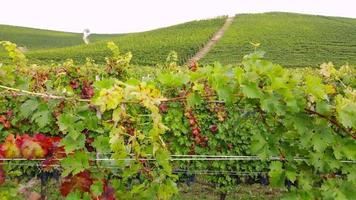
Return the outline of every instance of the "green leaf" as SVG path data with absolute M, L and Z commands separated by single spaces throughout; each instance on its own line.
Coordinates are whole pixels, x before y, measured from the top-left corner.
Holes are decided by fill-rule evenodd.
M 173 194 L 177 194 L 178 192 L 177 186 L 176 183 L 171 180 L 166 180 L 161 184 L 159 185 L 158 194 L 159 198 L 157 199 L 171 199 Z
M 89 157 L 87 153 L 82 151 L 78 151 L 73 154 L 68 156 L 62 160 L 61 161 L 61 165 L 63 169 L 62 176 L 67 176 L 70 174 L 74 175 L 83 171 L 89 168 Z
M 242 86 L 242 91 L 247 97 L 252 98 L 261 98 L 263 94 L 261 91 L 260 87 L 259 89 L 256 83 L 250 83 L 250 84 Z
M 51 112 L 49 110 L 45 110 L 45 111 L 36 112 L 33 114 L 31 119 L 40 127 L 38 128 L 42 128 L 49 124 L 51 122 L 52 116 Z
M 26 101 L 21 105 L 20 110 L 20 115 L 23 117 L 27 118 L 38 108 L 39 104 L 39 102 L 35 99 L 30 99 Z
M 195 93 L 190 93 L 187 98 L 187 102 L 189 107 L 194 107 L 200 105 L 202 103 L 202 99 L 200 95 L 194 92 Z
M 325 90 L 325 86 L 322 82 L 322 79 L 316 76 L 307 75 L 305 80 L 306 88 L 306 92 L 312 95 L 318 99 L 326 99 L 327 97 L 326 91 Z
M 234 74 L 235 72 L 235 77 L 238 83 L 241 84 L 242 84 L 243 77 L 244 73 L 244 71 L 241 67 L 237 67 L 236 69 L 235 67 Z
M 321 102 L 317 102 L 316 105 L 316 111 L 319 113 L 327 116 L 331 114 L 332 110 L 332 106 L 330 105 L 325 101 L 319 101 Z
M 81 133 L 84 130 L 85 126 L 89 126 L 87 124 L 85 125 L 83 121 L 81 121 L 79 117 L 72 115 L 74 114 L 68 113 L 64 113 L 59 116 L 57 123 L 59 127 L 60 131 L 61 131 L 66 134 L 66 133 L 75 140 Z
M 285 113 L 285 109 L 283 105 L 279 100 L 278 97 L 272 95 L 267 98 L 261 99 L 261 109 L 267 112 L 275 112 L 281 115 L 283 115 Z
M 71 129 L 74 123 L 78 120 L 74 115 L 70 114 L 68 114 L 64 113 L 60 115 L 57 122 L 58 125 L 60 130 L 61 131 L 65 133 L 69 130 L 67 129 Z
M 344 98 L 340 95 L 336 97 L 336 105 L 337 117 L 338 119 L 342 124 L 343 125 L 348 128 L 352 128 L 356 129 L 356 102 L 349 99 Z
M 287 179 L 293 182 L 295 182 L 297 177 L 297 173 L 296 170 L 291 167 L 288 167 L 285 173 L 286 173 L 286 175 Z
M 270 170 L 269 175 L 271 178 L 271 185 L 274 186 L 280 187 L 284 185 L 285 178 L 285 174 L 283 168 L 282 170 L 283 164 L 281 162 L 277 161 L 272 161 L 270 165 Z
M 111 88 L 115 83 L 117 81 L 114 79 L 103 79 L 105 80 L 97 81 L 93 84 L 94 88 L 98 90 L 107 89 Z
M 66 153 L 70 153 L 74 151 L 74 150 L 81 149 L 85 148 L 85 141 L 86 139 L 84 134 L 80 134 L 76 139 L 74 139 L 69 135 L 65 136 L 61 141 L 60 143 L 64 146 Z
M 96 137 L 93 143 L 92 142 L 92 146 L 99 152 L 102 153 L 109 153 L 111 152 L 109 140 L 111 139 L 108 137 L 106 137 L 101 135 L 97 137 Z
M 232 102 L 234 98 L 233 91 L 231 87 L 219 87 L 216 91 L 219 98 L 219 100 L 225 101 L 228 104 Z
M 171 173 L 172 169 L 169 162 L 170 156 L 168 151 L 163 149 L 158 149 L 156 152 L 156 156 L 155 156 L 157 161 L 159 165 L 163 167 L 163 168 L 167 173 Z
M 92 184 L 90 189 L 92 193 L 96 196 L 98 196 L 102 194 L 103 192 L 103 182 L 99 180 L 100 181 L 96 181 Z
M 328 147 L 328 143 L 324 140 L 324 136 L 321 134 L 315 133 L 312 138 L 311 144 L 312 142 L 313 146 L 313 147 L 316 152 L 322 152 Z M 325 134 L 327 134 L 326 132 Z
M 81 195 L 82 194 L 78 191 L 73 192 L 69 193 L 65 199 L 66 200 L 82 200 Z
M 252 154 L 256 154 L 263 159 L 267 159 L 268 157 L 268 145 L 266 139 L 259 133 L 257 133 L 252 136 L 251 146 L 250 146 Z
M 188 75 L 182 73 L 178 74 L 168 73 L 160 73 L 157 78 L 160 83 L 168 87 L 180 87 L 188 82 L 189 80 L 190 79 Z

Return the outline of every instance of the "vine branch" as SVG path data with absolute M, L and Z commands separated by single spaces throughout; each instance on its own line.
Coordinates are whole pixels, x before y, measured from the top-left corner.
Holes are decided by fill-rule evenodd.
M 356 136 L 354 135 L 348 130 L 337 121 L 334 119 L 328 117 L 318 112 L 305 108 L 304 110 L 309 114 L 316 115 L 319 117 L 320 117 L 327 120 L 328 121 L 332 124 L 334 125 L 345 132 L 346 133 L 350 135 L 353 139 L 356 139 Z
M 90 100 L 89 99 L 71 98 L 72 97 L 59 96 L 50 94 L 34 92 L 29 91 L 15 88 L 10 87 L 2 85 L 0 85 L 0 88 L 4 89 L 4 90 L 13 92 L 26 94 L 30 96 L 36 96 L 44 98 L 55 99 L 62 100 L 73 101 L 86 102 L 90 102 Z

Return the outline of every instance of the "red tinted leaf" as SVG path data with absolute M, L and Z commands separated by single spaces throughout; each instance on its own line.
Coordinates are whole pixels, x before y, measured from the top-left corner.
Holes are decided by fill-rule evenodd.
M 21 148 L 21 152 L 24 158 L 28 159 L 39 158 L 43 158 L 46 156 L 47 152 L 47 151 L 42 148 L 40 144 L 31 140 L 25 140 L 22 145 Z
M 29 159 L 38 158 L 42 158 L 46 156 L 48 152 L 47 151 L 47 150 L 42 147 L 39 142 L 36 142 L 33 138 L 26 134 L 25 135 L 19 136 L 17 136 L 16 141 L 17 146 L 20 147 L 21 151 L 22 154 L 24 158 Z
M 11 124 L 10 121 L 5 121 L 3 124 L 5 129 L 7 129 L 11 128 Z
M 6 119 L 5 115 L 0 115 L 0 123 L 4 123 L 7 119 Z
M 9 134 L 5 140 L 5 143 L 1 145 L 1 151 L 4 157 L 9 158 L 16 158 L 21 157 L 21 152 L 19 147 L 16 142 L 14 135 L 10 134 L 10 136 Z
M 40 134 L 36 134 L 33 138 L 34 141 L 39 143 L 41 146 L 43 148 L 48 151 L 48 150 L 52 148 L 53 144 L 52 139 L 49 137 L 44 136 L 46 135 Z
M 90 187 L 93 183 L 93 181 L 90 176 L 90 172 L 88 171 L 84 171 L 80 173 L 79 173 L 74 176 L 68 176 L 63 179 L 60 189 L 60 191 L 63 196 L 67 196 L 71 191 L 73 191 L 77 190 L 83 192 L 88 192 L 90 191 Z
M 53 142 L 53 146 L 50 150 L 49 154 L 51 157 L 46 159 L 46 160 L 42 162 L 43 170 L 48 171 L 50 171 L 52 168 L 53 170 L 54 165 L 58 165 L 59 164 L 59 160 L 57 159 L 64 158 L 66 155 L 65 150 L 63 146 L 58 146 L 59 144 L 57 141 L 55 142 Z M 56 140 L 52 138 L 52 141 L 54 141 Z
M 115 196 L 115 192 L 114 188 L 108 185 L 106 180 L 105 182 L 104 180 L 103 192 L 101 196 L 99 196 L 99 200 L 116 200 Z
M 5 129 L 7 129 L 11 128 L 11 123 L 10 122 L 5 115 L 0 115 L 0 123 L 2 123 Z
M 59 160 L 55 158 L 51 157 L 53 158 L 48 158 L 42 162 L 42 169 L 45 171 L 51 171 L 54 167 L 54 166 L 59 164 Z

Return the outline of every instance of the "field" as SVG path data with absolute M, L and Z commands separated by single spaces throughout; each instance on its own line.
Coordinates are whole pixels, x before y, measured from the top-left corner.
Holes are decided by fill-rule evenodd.
M 117 200 L 161 200 L 206 199 L 210 200 L 255 199 L 356 199 L 356 150 L 356 69 L 353 65 L 353 44 L 351 32 L 354 20 L 281 13 L 269 13 L 258 15 L 238 15 L 233 24 L 213 49 L 201 63 L 216 63 L 207 65 L 185 64 L 225 22 L 225 17 L 196 21 L 151 31 L 114 36 L 104 36 L 89 45 L 76 45 L 69 40 L 65 42 L 63 34 L 71 38 L 78 37 L 67 33 L 59 33 L 56 37 L 64 42 L 43 44 L 33 36 L 19 46 L 33 46 L 25 53 L 12 42 L 1 41 L 0 45 L 4 47 L 3 56 L 8 55 L 6 59 L 0 58 L 0 199 Z M 339 24 L 345 36 L 336 40 L 346 55 L 341 54 L 334 44 L 328 55 L 320 54 L 320 44 L 332 41 L 333 33 L 327 25 Z M 294 48 L 301 43 L 307 44 L 317 41 L 301 54 L 304 59 L 285 54 L 283 59 L 277 56 L 283 54 L 282 49 Z M 240 57 L 234 57 L 234 50 L 248 51 L 249 41 L 254 38 L 261 38 L 261 46 Z M 331 31 L 322 38 L 316 37 L 320 30 Z M 244 43 L 235 36 L 246 30 Z M 315 66 L 324 59 L 340 64 L 325 63 L 320 66 Z M 217 55 L 218 50 L 226 46 L 232 49 L 220 51 L 221 56 Z M 252 24 L 258 27 L 255 32 L 248 28 Z M 290 26 L 291 21 L 306 26 Z M 344 65 L 344 59 L 349 61 L 352 65 Z M 332 22 L 325 23 L 324 18 Z
M 304 66 L 310 66 L 314 67 L 326 62 L 332 62 L 338 65 L 349 64 L 356 64 L 356 19 L 352 19 L 331 17 L 306 15 L 285 13 L 266 13 L 264 14 L 249 14 L 237 15 L 233 24 L 218 43 L 202 61 L 204 63 L 209 63 L 217 60 L 224 64 L 237 64 L 241 62 L 243 56 L 251 52 L 254 48 L 250 42 L 256 43 L 260 43 L 259 49 L 267 52 L 267 58 L 277 63 L 287 66 L 299 67 Z

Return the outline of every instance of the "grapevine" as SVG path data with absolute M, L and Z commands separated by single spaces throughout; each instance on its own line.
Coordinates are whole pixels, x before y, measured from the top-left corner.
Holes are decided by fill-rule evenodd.
M 284 187 L 287 182 L 287 197 L 305 199 L 353 199 L 354 194 L 352 189 L 356 187 L 355 177 L 356 115 L 355 68 L 346 65 L 336 69 L 331 63 L 322 65 L 319 70 L 301 69 L 288 69 L 265 60 L 262 53 L 258 51 L 245 57 L 240 66 L 223 66 L 217 63 L 203 67 L 194 66 L 194 70 L 178 66 L 169 60 L 167 69 L 159 70 L 148 80 L 133 79 L 139 71 L 129 65 L 130 53 L 122 55 L 111 42 L 110 47 L 115 51 L 112 58 L 107 59 L 107 66 L 103 67 L 89 62 L 84 66 L 77 66 L 70 60 L 58 66 L 46 66 L 26 65 L 17 51 L 9 47 L 14 59 L 14 66 L 8 65 L 0 67 L 0 129 L 1 135 L 0 156 L 1 160 L 0 183 L 5 184 L 13 169 L 22 169 L 21 166 L 11 166 L 7 164 L 17 159 L 40 163 L 41 169 L 50 172 L 60 170 L 63 178 L 60 189 L 61 194 L 69 199 L 170 199 L 178 192 L 177 184 L 183 177 L 174 172 L 208 171 L 218 171 L 218 174 L 208 174 L 204 178 L 218 189 L 222 197 L 226 197 L 230 188 L 243 178 L 240 174 L 251 172 L 268 172 L 247 177 L 254 180 L 261 179 L 265 183 L 267 178 L 273 186 Z M 252 160 L 221 159 L 225 156 L 258 156 Z M 176 155 L 189 156 L 183 159 Z

